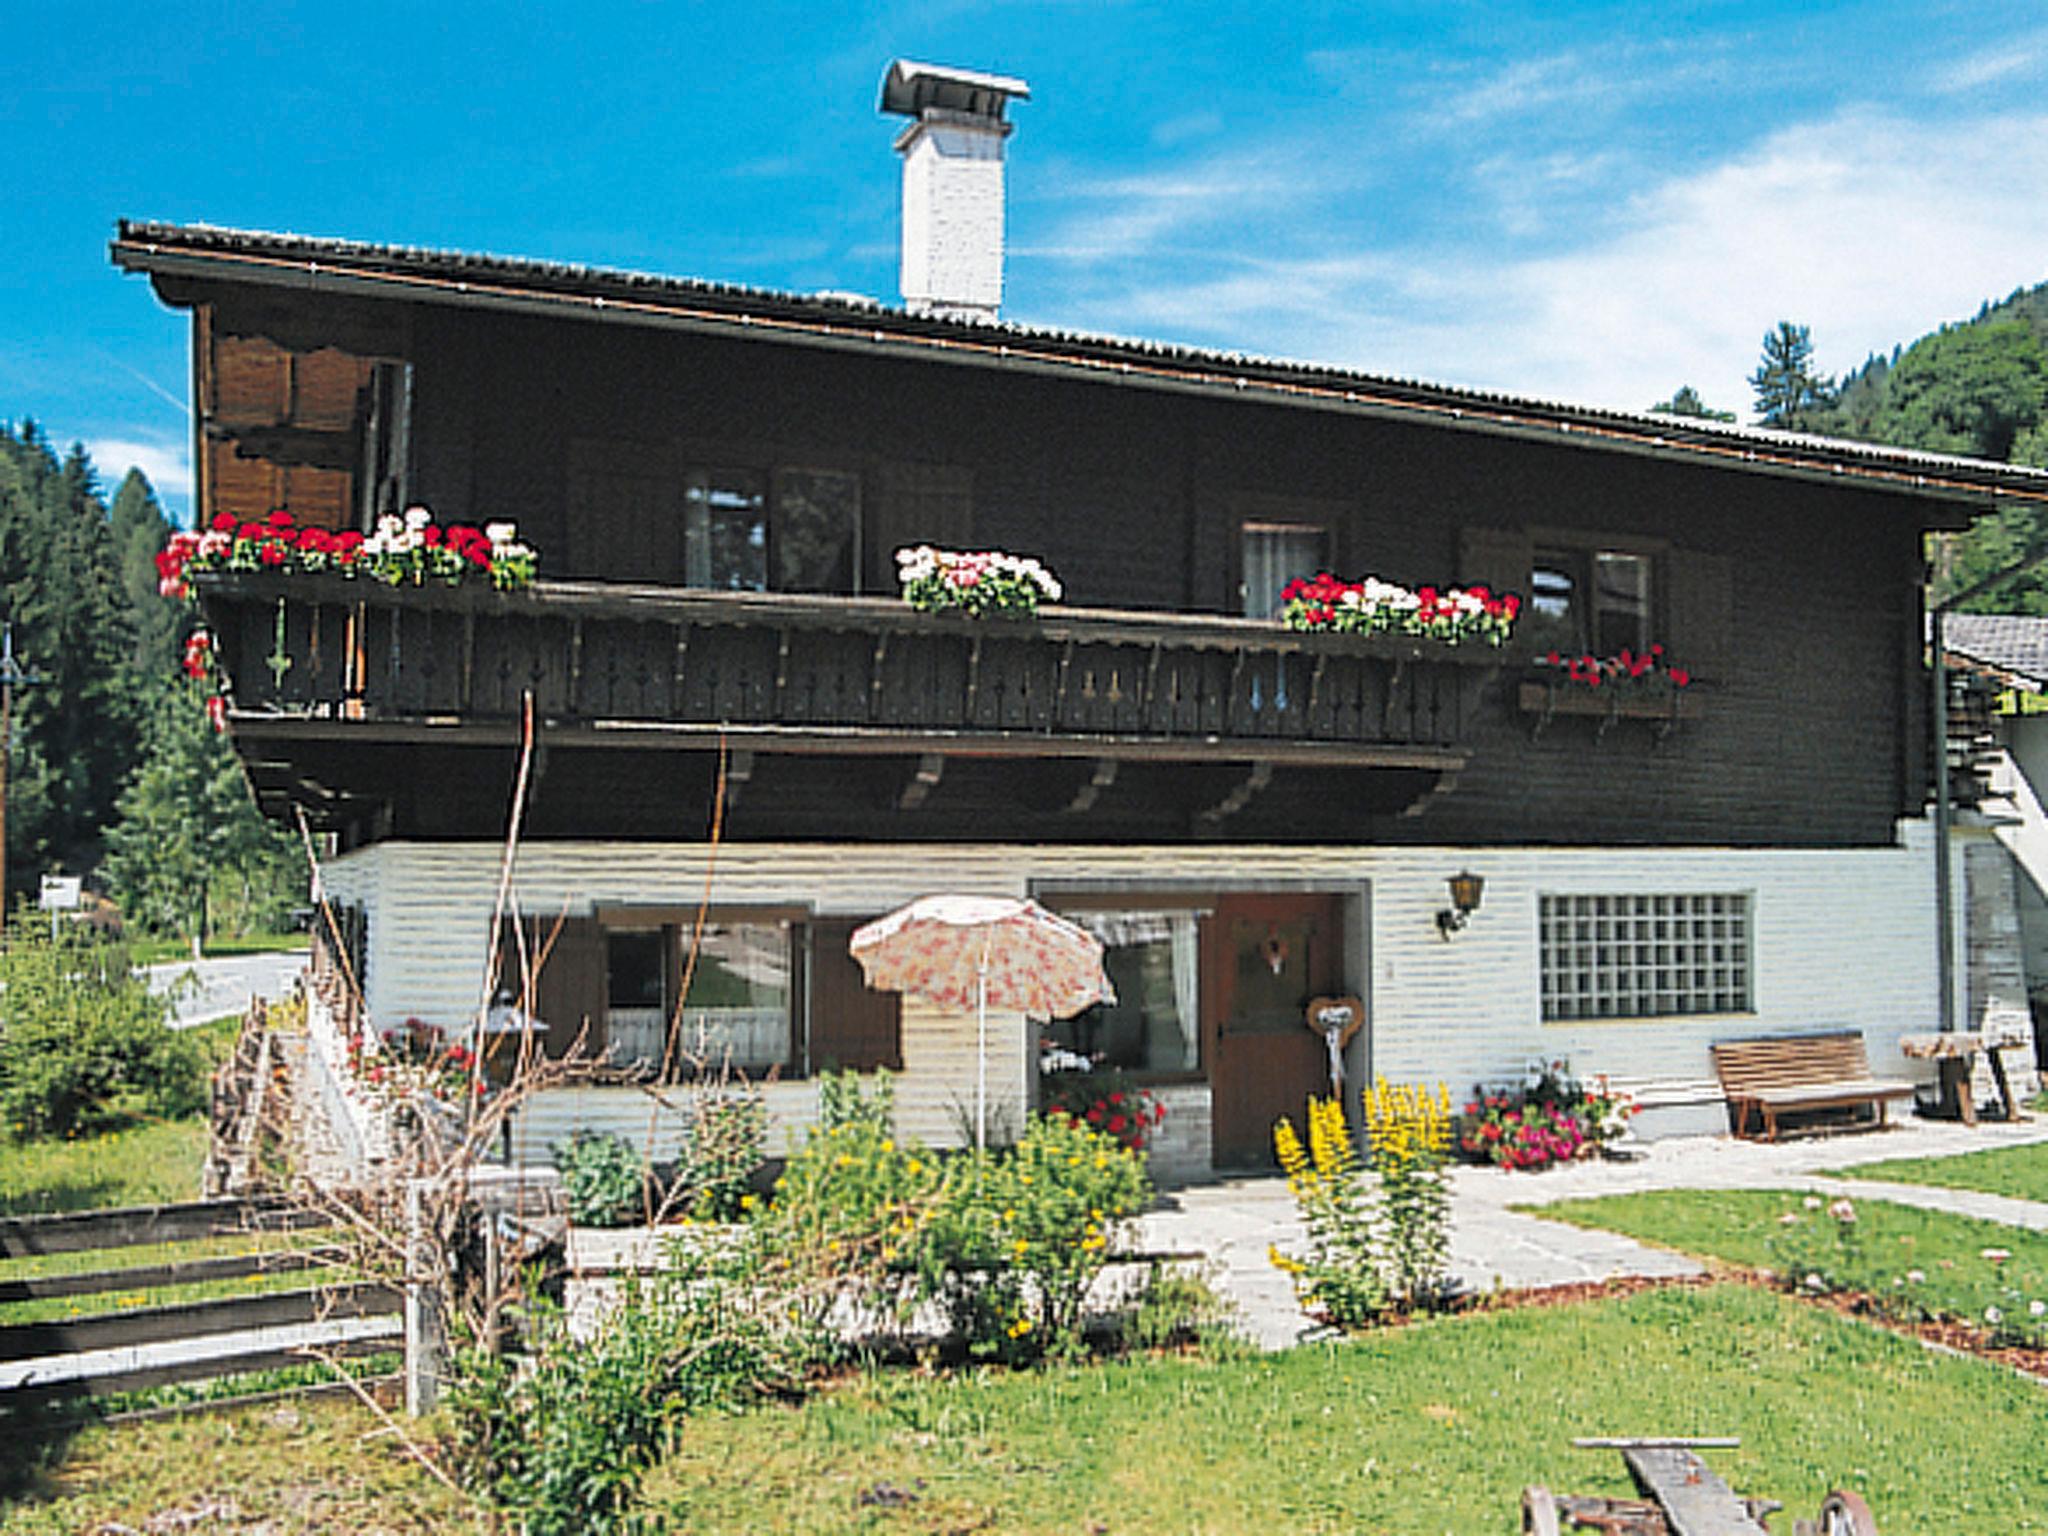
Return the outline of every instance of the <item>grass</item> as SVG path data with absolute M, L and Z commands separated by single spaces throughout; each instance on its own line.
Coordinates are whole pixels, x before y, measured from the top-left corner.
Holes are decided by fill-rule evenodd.
M 692 1419 L 644 1489 L 653 1527 L 701 1532 L 1235 1532 L 1260 1529 L 1423 1536 L 1512 1530 L 1525 1483 L 1590 1494 L 1630 1491 L 1618 1456 L 1572 1449 L 1574 1434 L 1739 1434 L 1742 1448 L 1708 1454 L 1739 1490 L 1784 1499 L 1791 1513 L 1810 1517 L 1830 1486 L 1853 1486 L 1870 1499 L 1888 1536 L 1969 1530 L 2048 1534 L 2048 1470 L 2037 1453 L 2048 1410 L 2042 1388 L 1983 1362 L 1932 1354 L 1900 1338 L 1749 1287 L 1649 1291 L 1630 1298 L 1439 1320 L 1286 1355 L 1228 1361 L 1169 1357 L 1037 1372 L 881 1373 L 851 1379 L 804 1404 Z M 0 1533 L 69 1531 L 191 1506 L 200 1495 L 235 1498 L 243 1521 L 275 1520 L 278 1532 L 363 1528 L 465 1532 L 481 1528 L 349 1405 L 311 1405 L 81 1431 L 37 1498 L 0 1516 Z
M 133 1424 L 87 1427 L 70 1440 L 58 1465 L 43 1471 L 27 1497 L 0 1504 L 0 1532 L 50 1536 L 94 1529 L 267 1531 L 279 1536 L 318 1532 L 438 1533 L 481 1536 L 487 1528 L 462 1499 L 423 1473 L 366 1409 L 352 1403 L 325 1401 L 303 1405 L 279 1404 Z M 233 1504 L 236 1515 L 223 1519 L 191 1518 L 208 1504 Z
M 1624 1300 L 1458 1318 L 1392 1331 L 1354 1343 L 1227 1365 L 1165 1359 L 1038 1375 L 873 1378 L 802 1408 L 697 1422 L 646 1490 L 662 1517 L 696 1531 L 1246 1531 L 1495 1532 L 1513 1527 L 1520 1489 L 1533 1481 L 1576 1492 L 1629 1492 L 1618 1457 L 1572 1450 L 1574 1434 L 1740 1434 L 1744 1448 L 1714 1458 L 1735 1484 L 1811 1514 L 1830 1485 L 1855 1486 L 1874 1502 L 1889 1536 L 1958 1529 L 1959 1499 L 1990 1529 L 2048 1532 L 2048 1478 L 2035 1451 L 2048 1414 L 2041 1390 L 1975 1362 L 1932 1357 L 1908 1342 L 1743 1287 L 1655 1291 Z M 885 1483 L 918 1495 L 902 1512 L 861 1508 L 859 1494 Z
M 1837 1177 L 1974 1191 L 2016 1199 L 2048 1203 L 2048 1142 L 1986 1149 L 1945 1157 L 1891 1160 L 1853 1166 L 1833 1171 Z
M 2032 1303 L 2041 1302 L 2048 1317 L 2048 1235 L 1987 1220 L 1866 1199 L 1853 1202 L 1857 1220 L 1846 1230 L 1824 1209 L 1809 1209 L 1803 1194 L 1789 1192 L 1668 1190 L 1533 1207 L 1531 1213 L 1583 1227 L 1613 1231 L 1678 1251 L 1752 1268 L 1782 1269 L 1823 1275 L 1834 1289 L 1865 1292 L 1904 1319 L 1943 1318 L 1990 1326 L 2004 1342 L 2038 1344 L 2048 1338 L 2048 1324 L 2031 1314 Z
M 2041 1387 L 1979 1361 L 1932 1354 L 1900 1338 L 1747 1286 L 1652 1290 L 1630 1298 L 1439 1320 L 1286 1355 L 1228 1361 L 1172 1357 L 1030 1372 L 882 1373 L 853 1378 L 801 1405 L 692 1419 L 644 1489 L 653 1527 L 701 1532 L 1228 1532 L 1283 1527 L 1295 1532 L 1490 1533 L 1513 1528 L 1523 1485 L 1619 1495 L 1630 1491 L 1617 1455 L 1572 1449 L 1574 1434 L 1739 1434 L 1742 1448 L 1708 1454 L 1739 1490 L 1784 1499 L 1791 1514 L 1810 1517 L 1830 1486 L 1856 1487 L 1871 1501 L 1888 1536 L 1970 1530 L 2048 1534 L 2048 1469 L 2037 1453 L 2048 1410 Z M 483 1529 L 350 1404 L 321 1404 L 82 1430 L 35 1497 L 0 1515 L 0 1533 L 74 1531 L 232 1496 L 244 1522 L 274 1521 L 277 1532 L 347 1529 L 466 1532 Z
M 310 940 L 304 931 L 263 933 L 213 939 L 204 948 L 204 958 L 211 959 L 291 951 L 306 948 Z M 192 958 L 189 939 L 169 938 L 136 941 L 129 945 L 134 964 L 143 965 L 188 961 Z
M 0 1140 L 0 1214 L 20 1215 L 175 1202 L 200 1198 L 199 1179 L 208 1140 L 208 1128 L 203 1115 L 174 1120 L 144 1122 L 96 1136 L 67 1139 Z

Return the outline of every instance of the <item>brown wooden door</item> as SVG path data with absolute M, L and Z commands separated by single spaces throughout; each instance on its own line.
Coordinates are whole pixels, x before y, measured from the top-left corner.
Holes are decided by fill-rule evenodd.
M 1213 1161 L 1218 1169 L 1266 1169 L 1277 1165 L 1271 1136 L 1275 1121 L 1285 1115 L 1304 1131 L 1306 1098 L 1329 1090 L 1326 1047 L 1305 1025 L 1305 1007 L 1312 997 L 1345 991 L 1341 896 L 1288 894 L 1220 897 L 1203 927 L 1201 966 L 1203 1006 L 1213 1104 Z

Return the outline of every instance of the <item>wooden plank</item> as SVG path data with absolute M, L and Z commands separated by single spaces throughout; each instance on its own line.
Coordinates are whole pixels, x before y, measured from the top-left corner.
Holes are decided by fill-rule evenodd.
M 1642 1491 L 1661 1506 L 1673 1536 L 1769 1536 L 1768 1529 L 1750 1516 L 1746 1503 L 1737 1497 L 1731 1487 L 1690 1450 L 1668 1446 L 1625 1448 L 1623 1458 Z
M 249 1233 L 300 1230 L 332 1224 L 330 1216 L 287 1205 L 226 1199 L 146 1207 L 133 1207 L 60 1215 L 0 1217 L 0 1257 L 15 1258 L 41 1254 L 90 1251 Z
M 261 1274 L 298 1272 L 329 1261 L 330 1256 L 312 1252 L 286 1251 L 229 1255 L 142 1266 L 6 1280 L 0 1280 L 0 1304 L 117 1291 L 138 1291 Z
M 307 1323 L 325 1319 L 395 1314 L 402 1300 L 393 1290 L 377 1285 L 352 1285 L 320 1290 L 293 1291 L 150 1308 L 44 1322 L 0 1326 L 0 1361 L 15 1361 L 135 1345 L 160 1343 L 188 1337 Z
M 304 1347 L 267 1347 L 197 1359 L 173 1362 L 35 1386 L 0 1390 L 0 1410 L 39 1412 L 46 1405 L 69 1400 L 107 1396 L 178 1383 L 306 1365 L 313 1357 Z M 403 1348 L 402 1330 L 395 1325 L 388 1331 L 318 1345 L 321 1354 L 344 1358 L 390 1352 Z

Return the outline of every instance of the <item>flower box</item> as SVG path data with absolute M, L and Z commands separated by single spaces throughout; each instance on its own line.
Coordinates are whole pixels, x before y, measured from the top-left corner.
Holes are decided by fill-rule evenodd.
M 1556 681 L 1523 681 L 1518 688 L 1518 705 L 1521 712 L 1538 716 L 1538 732 L 1555 716 L 1587 717 L 1605 721 L 1602 732 L 1615 721 L 1640 719 L 1658 723 L 1660 735 L 1682 721 L 1697 717 L 1697 697 L 1688 689 L 1666 688 L 1649 691 L 1632 691 L 1624 686 L 1589 687 L 1560 679 Z

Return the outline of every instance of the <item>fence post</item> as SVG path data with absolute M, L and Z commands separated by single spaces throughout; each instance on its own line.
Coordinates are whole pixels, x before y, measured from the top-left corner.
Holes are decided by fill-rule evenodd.
M 446 1356 L 446 1336 L 441 1315 L 439 1289 L 434 1280 L 437 1270 L 434 1235 L 428 1230 L 422 1193 L 423 1180 L 413 1179 L 406 1185 L 407 1273 L 404 1306 L 405 1357 L 404 1368 L 406 1412 L 415 1416 L 431 1413 L 437 1404 Z

